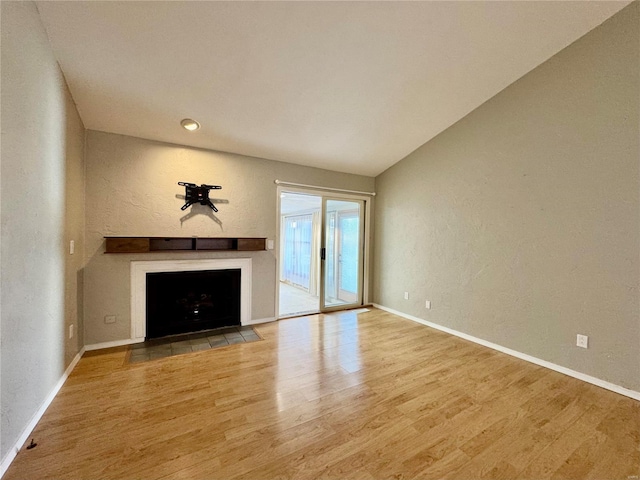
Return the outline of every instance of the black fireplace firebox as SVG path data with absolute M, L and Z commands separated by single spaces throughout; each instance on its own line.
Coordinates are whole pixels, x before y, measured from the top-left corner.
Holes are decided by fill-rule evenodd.
M 147 288 L 146 321 L 147 339 L 156 338 L 170 335 L 194 332 L 228 326 L 240 326 L 240 287 L 241 269 L 236 269 L 218 270 L 148 273 L 146 279 Z

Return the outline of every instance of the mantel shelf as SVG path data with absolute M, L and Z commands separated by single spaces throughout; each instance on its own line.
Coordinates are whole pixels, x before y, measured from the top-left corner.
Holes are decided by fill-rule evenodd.
M 105 253 L 144 253 L 174 251 L 257 251 L 266 250 L 266 238 L 188 237 L 110 237 L 105 237 L 106 243 Z

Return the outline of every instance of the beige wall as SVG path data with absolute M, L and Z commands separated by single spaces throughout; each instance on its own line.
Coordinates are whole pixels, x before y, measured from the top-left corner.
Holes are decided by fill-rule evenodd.
M 32 2 L 3 2 L 1 3 L 2 63 L 1 92 L 1 267 L 1 434 L 0 457 L 5 459 L 81 347 L 83 341 L 80 334 L 68 339 L 69 324 L 73 324 L 77 333 L 82 331 L 80 272 L 82 268 L 84 241 L 84 165 L 83 159 L 84 129 L 52 52 L 35 6 Z M 76 255 L 68 255 L 68 242 L 72 238 L 76 243 Z
M 86 212 L 87 239 L 85 279 L 85 341 L 88 345 L 130 338 L 130 261 L 175 258 L 191 259 L 200 258 L 251 257 L 253 273 L 252 320 L 275 318 L 276 272 L 275 250 L 258 252 L 119 254 L 104 254 L 104 236 L 163 236 L 276 237 L 277 201 L 275 179 L 300 183 L 370 191 L 375 183 L 373 178 L 339 173 L 261 159 L 154 142 L 131 137 L 88 130 L 86 148 L 87 175 Z M 179 210 L 185 200 L 176 197 L 184 194 L 184 188 L 177 185 L 179 181 L 222 185 L 222 190 L 211 192 L 211 197 L 221 199 L 216 203 L 219 211 L 216 215 L 207 207 L 196 205 L 185 212 Z M 116 324 L 104 324 L 105 315 L 117 315 Z M 184 218 L 191 211 L 194 215 Z
M 65 138 L 65 153 L 64 226 L 63 249 L 65 263 L 65 275 L 64 279 L 65 291 L 64 301 L 65 309 L 66 337 L 65 352 L 65 362 L 67 366 L 84 346 L 83 297 L 83 279 L 85 248 L 85 163 L 84 158 L 85 130 L 72 98 L 65 84 L 65 109 L 66 115 Z M 74 334 L 72 338 L 68 337 L 70 324 L 74 324 Z M 74 242 L 74 254 L 70 254 L 70 241 Z
M 640 284 L 639 120 L 640 70 L 639 6 L 637 1 L 521 79 L 376 179 L 375 299 L 377 303 L 634 390 L 640 391 L 640 318 L 638 289 Z M 577 333 L 589 335 L 589 349 L 575 347 Z M 432 300 L 432 310 L 425 310 L 426 299 Z M 410 300 L 403 300 L 403 291 L 410 292 Z

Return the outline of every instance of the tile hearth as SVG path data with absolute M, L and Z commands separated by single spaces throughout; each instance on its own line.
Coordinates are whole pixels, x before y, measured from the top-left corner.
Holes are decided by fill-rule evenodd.
M 128 363 L 138 363 L 192 352 L 217 348 L 239 343 L 243 343 L 261 340 L 261 338 L 251 326 L 241 326 L 239 327 L 229 327 L 190 334 L 179 335 L 150 340 L 132 345 Z

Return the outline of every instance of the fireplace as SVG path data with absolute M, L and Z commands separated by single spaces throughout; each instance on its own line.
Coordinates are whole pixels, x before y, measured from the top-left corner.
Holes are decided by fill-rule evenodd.
M 167 284 L 174 284 L 174 291 L 178 290 L 183 294 L 182 309 L 175 307 L 176 311 L 184 313 L 184 322 L 190 324 L 182 333 L 214 328 L 228 322 L 232 325 L 247 325 L 251 323 L 251 281 L 252 275 L 251 258 L 226 258 L 222 259 L 137 261 L 131 261 L 131 339 L 137 341 L 143 341 L 147 338 L 153 338 L 174 333 L 176 326 L 172 323 L 182 323 L 174 317 L 168 322 L 172 325 L 167 325 L 157 328 L 147 325 L 148 309 L 153 316 L 153 309 L 168 310 L 174 307 L 164 303 L 164 298 L 159 299 L 160 306 L 155 302 L 149 302 L 147 297 L 148 285 L 156 283 L 156 279 L 168 273 L 177 275 L 167 275 Z M 188 292 L 188 287 L 195 285 L 190 281 L 185 281 L 183 275 L 195 274 L 196 279 L 210 285 L 209 292 L 204 289 L 198 289 Z M 217 317 L 205 319 L 204 313 L 209 309 L 210 304 L 217 304 L 223 313 Z M 225 307 L 220 304 L 220 296 L 227 298 L 234 294 L 233 289 L 238 290 L 238 298 Z M 231 282 L 231 287 L 223 287 L 221 282 Z M 203 280 L 208 276 L 213 276 L 213 280 Z M 232 279 L 234 275 L 239 277 Z
M 241 273 L 240 269 L 147 273 L 147 289 L 146 339 L 206 330 L 223 327 L 240 325 L 240 283 Z

